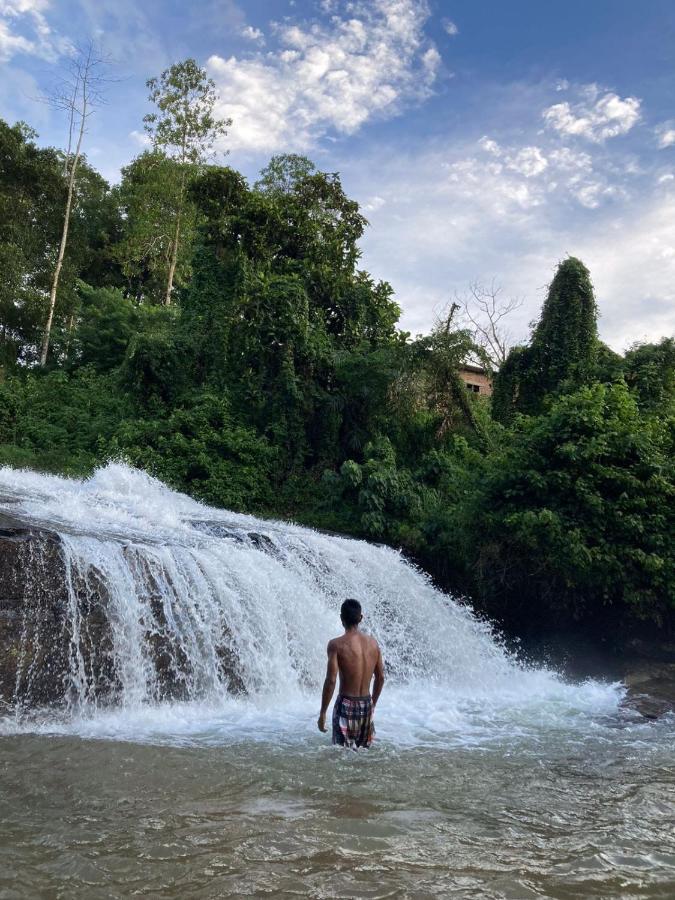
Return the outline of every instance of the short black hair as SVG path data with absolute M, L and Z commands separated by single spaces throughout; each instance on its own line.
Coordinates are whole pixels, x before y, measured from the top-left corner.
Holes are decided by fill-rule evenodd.
M 356 625 L 361 621 L 362 613 L 362 608 L 360 602 L 355 599 L 346 599 L 341 606 L 341 619 L 345 627 L 351 627 Z

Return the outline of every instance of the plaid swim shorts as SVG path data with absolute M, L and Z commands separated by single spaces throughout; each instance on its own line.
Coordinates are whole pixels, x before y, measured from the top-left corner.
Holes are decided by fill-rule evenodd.
M 332 743 L 347 747 L 352 749 L 369 747 L 373 740 L 375 732 L 373 720 L 373 705 L 371 696 L 354 697 L 339 695 L 334 704 L 332 720 Z

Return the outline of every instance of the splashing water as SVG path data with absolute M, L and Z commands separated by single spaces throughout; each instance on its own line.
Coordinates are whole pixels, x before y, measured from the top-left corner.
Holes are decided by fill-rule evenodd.
M 542 728 L 568 727 L 575 722 L 616 712 L 622 693 L 620 686 L 591 682 L 571 686 L 550 670 L 526 668 L 507 654 L 488 628 L 465 607 L 435 589 L 427 578 L 393 549 L 209 508 L 122 464 L 110 464 L 83 482 L 4 468 L 0 470 L 0 512 L 20 526 L 57 535 L 64 590 L 61 636 L 66 647 L 61 673 L 62 700 L 57 709 L 26 712 L 37 668 L 53 635 L 40 630 L 43 609 L 34 591 L 25 603 L 23 644 L 17 671 L 13 712 L 0 720 L 1 732 L 44 731 L 166 742 L 225 742 L 244 737 L 280 741 L 305 740 L 314 723 L 328 640 L 339 630 L 338 607 L 346 596 L 358 597 L 364 606 L 366 627 L 381 643 L 389 677 L 378 713 L 378 737 L 404 745 L 474 743 Z
M 7 633 L 18 643 L 9 707 L 0 718 L 1 895 L 94 898 L 144 893 L 165 897 L 305 896 L 319 898 L 552 897 L 667 897 L 675 890 L 675 845 L 668 822 L 672 819 L 674 722 L 671 715 L 653 724 L 621 707 L 621 686 L 594 681 L 571 685 L 551 671 L 521 666 L 465 607 L 434 589 L 425 577 L 391 549 L 207 508 L 133 469 L 116 463 L 83 482 L 1 469 L 0 490 L 0 572 L 9 576 L 0 612 L 0 694 L 7 662 Z M 339 753 L 315 727 L 327 640 L 339 629 L 338 608 L 345 595 L 362 599 L 368 628 L 381 642 L 390 674 L 376 715 L 377 741 L 368 753 Z

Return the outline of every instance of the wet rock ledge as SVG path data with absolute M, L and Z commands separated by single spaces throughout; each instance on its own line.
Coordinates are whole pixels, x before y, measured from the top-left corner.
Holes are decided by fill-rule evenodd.
M 0 712 L 12 708 L 22 710 L 68 703 L 72 683 L 69 677 L 73 647 L 72 625 L 60 539 L 56 533 L 28 527 L 4 512 L 0 517 Z M 625 704 L 650 720 L 675 711 L 675 647 L 636 647 L 630 656 L 599 660 L 589 668 L 589 657 L 579 641 L 566 642 L 565 661 L 558 668 L 573 678 L 589 677 L 621 678 L 629 689 Z M 106 589 L 97 573 L 90 572 L 86 585 L 74 583 L 80 628 L 77 649 L 87 682 L 87 693 L 114 703 L 117 686 Z M 153 614 L 146 636 L 155 663 L 160 684 L 159 699 L 170 698 L 179 699 L 184 681 L 182 667 L 189 669 L 190 661 L 182 658 L 163 619 L 161 597 L 149 595 Z M 268 537 L 215 524 L 199 522 L 195 527 L 219 538 L 249 541 L 266 553 L 276 552 Z M 221 660 L 228 689 L 237 694 L 244 689 L 228 635 L 224 633 Z M 556 661 L 539 654 L 540 661 L 549 663 Z
M 675 663 L 640 661 L 628 665 L 623 679 L 628 689 L 626 705 L 636 710 L 648 719 L 656 719 L 667 713 L 675 711 Z
M 63 698 L 64 677 L 67 669 L 66 594 L 64 587 L 64 572 L 58 536 L 48 532 L 29 529 L 15 523 L 6 516 L 0 516 L 0 706 L 10 706 L 18 695 L 31 705 L 51 704 Z

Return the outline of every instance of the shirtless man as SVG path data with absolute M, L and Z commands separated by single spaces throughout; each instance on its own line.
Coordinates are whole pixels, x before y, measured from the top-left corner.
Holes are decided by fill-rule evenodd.
M 327 732 L 325 721 L 328 708 L 335 688 L 336 678 L 339 671 L 340 681 L 339 693 L 334 705 L 332 721 L 332 743 L 351 748 L 369 747 L 374 737 L 373 714 L 384 684 L 384 669 L 381 651 L 375 639 L 360 632 L 358 627 L 363 617 L 360 603 L 353 599 L 346 599 L 341 608 L 341 619 L 346 634 L 330 641 L 327 648 L 328 660 L 326 677 L 323 686 L 321 710 L 318 721 L 319 731 Z M 370 682 L 374 678 L 372 698 L 370 692 Z

